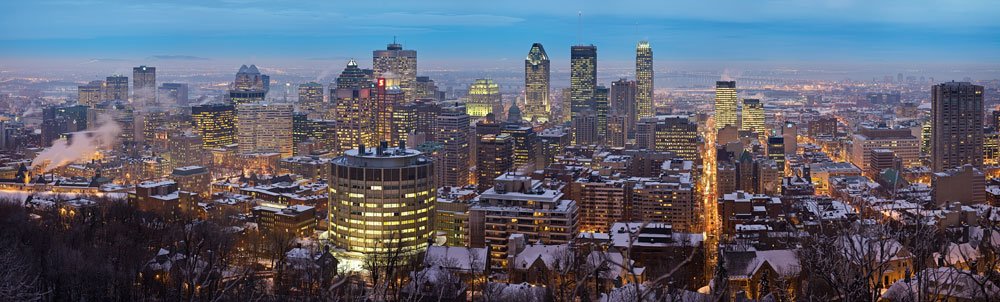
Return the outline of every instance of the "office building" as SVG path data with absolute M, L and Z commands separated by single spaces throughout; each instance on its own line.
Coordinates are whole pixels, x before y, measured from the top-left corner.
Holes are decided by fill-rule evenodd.
M 574 132 L 573 139 L 573 145 L 580 146 L 594 145 L 599 143 L 598 128 L 599 117 L 596 111 L 592 110 L 584 110 L 586 111 L 579 112 L 575 118 L 573 119 L 571 124 Z
M 114 75 L 106 78 L 105 83 L 105 88 L 103 100 L 112 100 L 129 101 L 129 86 L 128 77 L 120 75 Z
M 157 103 L 172 106 L 188 106 L 190 102 L 189 97 L 189 91 L 188 84 L 180 83 L 164 83 L 158 88 L 157 95 Z
M 345 68 L 336 79 L 336 85 L 331 85 L 330 94 L 332 99 L 336 94 L 335 90 L 340 89 L 350 89 L 367 86 L 366 84 L 374 81 L 374 71 L 369 69 L 361 69 L 355 60 L 351 59 L 347 64 Z
M 959 167 L 943 171 L 933 173 L 931 177 L 931 196 L 933 203 L 939 206 L 944 206 L 955 202 L 965 205 L 983 204 L 987 201 L 985 185 L 986 181 L 984 173 L 971 165 L 964 165 Z
M 237 106 L 237 139 L 240 154 L 267 153 L 278 153 L 283 157 L 293 156 L 293 104 L 248 103 Z
M 508 134 L 513 140 L 513 167 L 519 169 L 523 167 L 533 168 L 541 168 L 536 165 L 536 161 L 539 152 L 538 148 L 538 138 L 532 127 L 517 124 L 507 123 L 502 126 L 500 132 L 504 134 Z
M 624 117 L 626 129 L 625 130 L 629 138 L 634 138 L 634 129 L 638 119 L 637 110 L 637 103 L 638 85 L 637 81 L 630 81 L 623 78 L 617 81 L 612 82 L 610 90 L 609 103 L 610 101 L 610 115 Z
M 417 66 L 417 52 L 414 50 L 404 50 L 402 45 L 394 42 L 388 45 L 385 50 L 377 50 L 373 51 L 373 62 L 374 76 L 377 78 L 381 77 L 383 78 L 394 77 L 399 79 L 399 86 L 403 93 L 406 100 L 412 99 L 414 84 L 416 82 Z
M 212 178 L 209 170 L 204 167 L 198 166 L 182 166 L 173 169 L 170 178 L 177 183 L 179 190 L 194 193 L 205 198 L 211 196 L 211 186 L 210 186 Z
M 715 91 L 715 121 L 716 129 L 721 129 L 728 125 L 739 126 L 739 122 L 737 116 L 738 103 L 736 89 L 736 81 L 717 81 Z
M 374 136 L 376 141 L 385 141 L 391 144 L 397 144 L 399 139 L 396 135 L 393 123 L 393 115 L 397 106 L 405 102 L 404 94 L 399 85 L 398 78 L 378 78 L 376 81 L 375 90 L 374 107 L 367 109 L 373 111 L 374 117 L 374 125 L 375 131 Z
M 156 94 L 157 90 L 156 81 L 156 71 L 155 67 L 142 66 L 133 68 L 133 103 L 138 105 L 137 107 L 145 109 L 144 107 L 156 105 Z
M 931 159 L 933 171 L 938 172 L 959 167 L 965 165 L 971 165 L 977 168 L 983 168 L 983 151 L 984 133 L 983 129 L 984 105 L 983 86 L 975 85 L 965 82 L 948 82 L 932 86 L 931 111 Z
M 372 253 L 380 254 L 394 252 L 409 254 L 420 252 L 426 248 L 433 232 L 433 217 L 436 192 L 433 162 L 419 151 L 401 145 L 397 148 L 382 144 L 373 148 L 361 147 L 345 151 L 343 155 L 330 162 L 333 166 L 329 183 L 329 229 L 331 242 L 351 256 L 361 256 Z
M 235 120 L 236 116 L 234 106 L 230 104 L 206 104 L 192 107 L 192 118 L 195 132 L 200 136 L 205 149 L 215 149 L 236 143 L 236 127 Z
M 354 148 L 360 145 L 374 146 L 377 142 L 374 137 L 375 132 L 374 123 L 373 100 L 372 89 L 368 87 L 353 87 L 336 89 L 336 106 L 335 111 L 337 146 L 336 151 L 340 152 Z
M 648 41 L 641 41 L 637 43 L 636 52 L 636 82 L 635 107 L 636 116 L 632 119 L 652 117 L 655 113 L 655 105 L 653 101 L 654 85 L 653 54 Z
M 303 205 L 287 205 L 271 203 L 263 203 L 260 205 L 256 206 L 251 209 L 260 230 L 265 233 L 286 233 L 298 237 L 307 237 L 311 235 L 316 227 L 316 212 L 315 207 Z
M 460 103 L 452 103 L 440 108 L 440 113 L 437 117 L 434 129 L 436 140 L 442 144 L 441 158 L 438 164 L 442 173 L 439 185 L 443 187 L 463 187 L 470 183 L 471 148 L 469 140 L 470 136 L 469 130 L 470 118 L 464 106 Z
M 700 158 L 699 147 L 700 149 L 700 139 L 697 129 L 697 124 L 691 121 L 689 116 L 671 115 L 662 115 L 643 119 L 638 122 L 636 132 L 636 148 L 651 150 L 661 152 L 671 152 L 684 159 L 698 162 Z
M 597 86 L 597 54 L 596 47 L 592 45 L 578 45 L 571 47 L 570 98 L 568 103 L 570 110 L 570 120 L 574 119 L 582 112 L 588 110 L 595 110 L 593 106 L 595 90 Z M 567 101 L 563 101 L 565 107 Z
M 498 120 L 504 115 L 502 101 L 502 97 L 499 91 L 499 87 L 497 83 L 490 79 L 476 79 L 469 87 L 467 96 L 466 109 L 469 116 L 476 118 L 481 118 L 492 113 Z
M 597 138 L 602 139 L 606 138 L 608 119 L 610 115 L 609 93 L 609 89 L 603 86 L 597 86 L 594 91 L 593 104 L 593 108 L 595 109 L 597 116 Z
M 550 92 L 550 61 L 541 43 L 534 43 L 531 48 L 525 60 L 525 108 L 523 116 L 525 120 L 537 122 L 545 122 L 549 120 L 551 109 L 549 94 Z
M 93 108 L 99 103 L 103 100 L 104 94 L 105 85 L 104 81 L 96 80 L 98 81 L 92 81 L 85 85 L 78 86 L 78 97 L 77 104 L 84 105 Z
M 761 136 L 766 133 L 764 120 L 765 114 L 763 105 L 759 99 L 744 99 L 742 107 L 742 121 L 740 125 L 740 130 L 756 133 Z
M 247 66 L 242 64 L 235 78 L 232 88 L 228 93 L 228 98 L 231 104 L 237 105 L 242 104 L 264 102 L 269 88 L 269 77 L 260 73 L 259 69 L 254 65 Z
M 324 89 L 323 85 L 315 82 L 310 82 L 308 83 L 300 84 L 298 87 L 298 103 L 302 105 L 307 105 L 320 103 L 324 103 Z

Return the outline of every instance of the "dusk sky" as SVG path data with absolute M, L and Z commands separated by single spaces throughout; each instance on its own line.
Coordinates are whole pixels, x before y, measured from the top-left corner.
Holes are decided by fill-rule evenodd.
M 649 39 L 659 60 L 797 62 L 954 62 L 995 64 L 1000 61 L 1000 7 L 987 0 L 949 1 L 871 1 L 839 0 L 817 1 L 369 1 L 262 1 L 253 0 L 105 1 L 90 0 L 44 1 L 4 1 L 0 6 L 0 61 L 53 58 L 72 59 L 254 59 L 327 60 L 370 56 L 372 49 L 381 48 L 395 36 L 405 47 L 418 50 L 422 59 L 436 61 L 522 60 L 532 42 L 542 42 L 555 61 L 567 58 L 570 44 L 596 44 L 602 60 L 631 60 L 636 40 Z

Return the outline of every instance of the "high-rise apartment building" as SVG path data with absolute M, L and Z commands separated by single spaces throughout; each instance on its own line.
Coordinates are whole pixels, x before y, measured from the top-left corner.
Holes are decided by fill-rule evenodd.
M 984 120 L 984 87 L 966 82 L 947 82 L 932 86 L 931 133 L 931 159 L 933 171 L 938 172 L 967 165 L 982 169 L 983 164 Z
M 156 71 L 155 67 L 149 67 L 145 65 L 133 68 L 133 103 L 138 104 L 138 107 L 145 109 L 148 106 L 152 106 L 156 104 L 156 94 L 157 90 L 156 81 Z
M 278 153 L 283 157 L 293 156 L 293 104 L 248 103 L 237 105 L 237 139 L 239 146 L 238 150 L 241 154 L 262 153 Z
M 332 160 L 329 201 L 329 220 L 330 240 L 341 249 L 345 250 L 348 257 L 369 254 L 397 253 L 410 254 L 426 249 L 433 230 L 434 199 L 436 195 L 433 162 L 419 151 L 402 146 L 389 148 L 386 143 L 372 148 L 356 148 L 346 151 L 344 155 Z
M 531 48 L 525 60 L 525 102 L 524 119 L 531 121 L 542 122 L 548 121 L 551 109 L 549 96 L 550 90 L 550 61 L 541 43 L 534 43 Z
M 374 74 L 376 78 L 381 77 L 386 78 L 394 76 L 399 79 L 399 86 L 407 100 L 412 98 L 414 85 L 416 80 L 417 68 L 417 52 L 414 50 L 404 50 L 402 45 L 394 42 L 388 45 L 385 50 L 377 50 L 373 51 L 373 64 Z
M 569 102 L 570 111 L 570 120 L 574 119 L 580 113 L 587 110 L 593 110 L 594 93 L 597 86 L 597 54 L 596 47 L 592 45 L 579 45 L 571 47 L 570 99 Z
M 635 100 L 636 102 L 636 117 L 641 118 L 652 117 L 655 113 L 653 98 L 654 85 L 653 56 L 652 49 L 647 41 L 641 41 L 637 43 L 636 54 L 636 81 L 637 87 Z
M 203 105 L 192 106 L 191 110 L 191 114 L 195 131 L 201 138 L 204 149 L 211 149 L 222 148 L 227 145 L 235 143 L 235 109 L 233 105 L 229 104 L 207 104 Z
M 715 98 L 715 121 L 716 129 L 721 129 L 728 125 L 739 126 L 737 115 L 738 104 L 735 81 L 716 81 Z

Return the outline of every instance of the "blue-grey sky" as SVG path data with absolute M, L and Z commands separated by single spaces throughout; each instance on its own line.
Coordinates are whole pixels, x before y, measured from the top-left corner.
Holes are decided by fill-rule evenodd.
M 956 62 L 997 64 L 1000 60 L 1000 4 L 994 0 L 798 0 L 764 1 L 731 0 L 655 1 L 532 1 L 510 0 L 412 1 L 158 0 L 9 0 L 0 2 L 0 62 L 19 59 L 72 58 L 140 59 L 158 56 L 162 59 L 282 59 L 313 60 L 371 56 L 371 50 L 384 47 L 395 36 L 407 48 L 418 49 L 421 59 L 433 61 L 489 61 L 522 60 L 532 42 L 542 42 L 554 61 L 568 57 L 569 45 L 580 43 L 597 45 L 601 60 L 631 60 L 636 40 L 649 39 L 658 60 L 797 62 Z

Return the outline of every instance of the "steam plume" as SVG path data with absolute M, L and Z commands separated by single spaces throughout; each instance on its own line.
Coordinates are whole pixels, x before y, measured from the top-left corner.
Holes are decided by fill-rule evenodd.
M 120 126 L 112 119 L 110 115 L 101 115 L 97 122 L 97 127 L 92 130 L 75 133 L 68 142 L 66 138 L 61 138 L 54 141 L 52 146 L 39 153 L 30 166 L 34 168 L 41 168 L 43 172 L 47 172 L 93 155 L 101 148 L 107 148 L 112 146 L 121 130 Z

